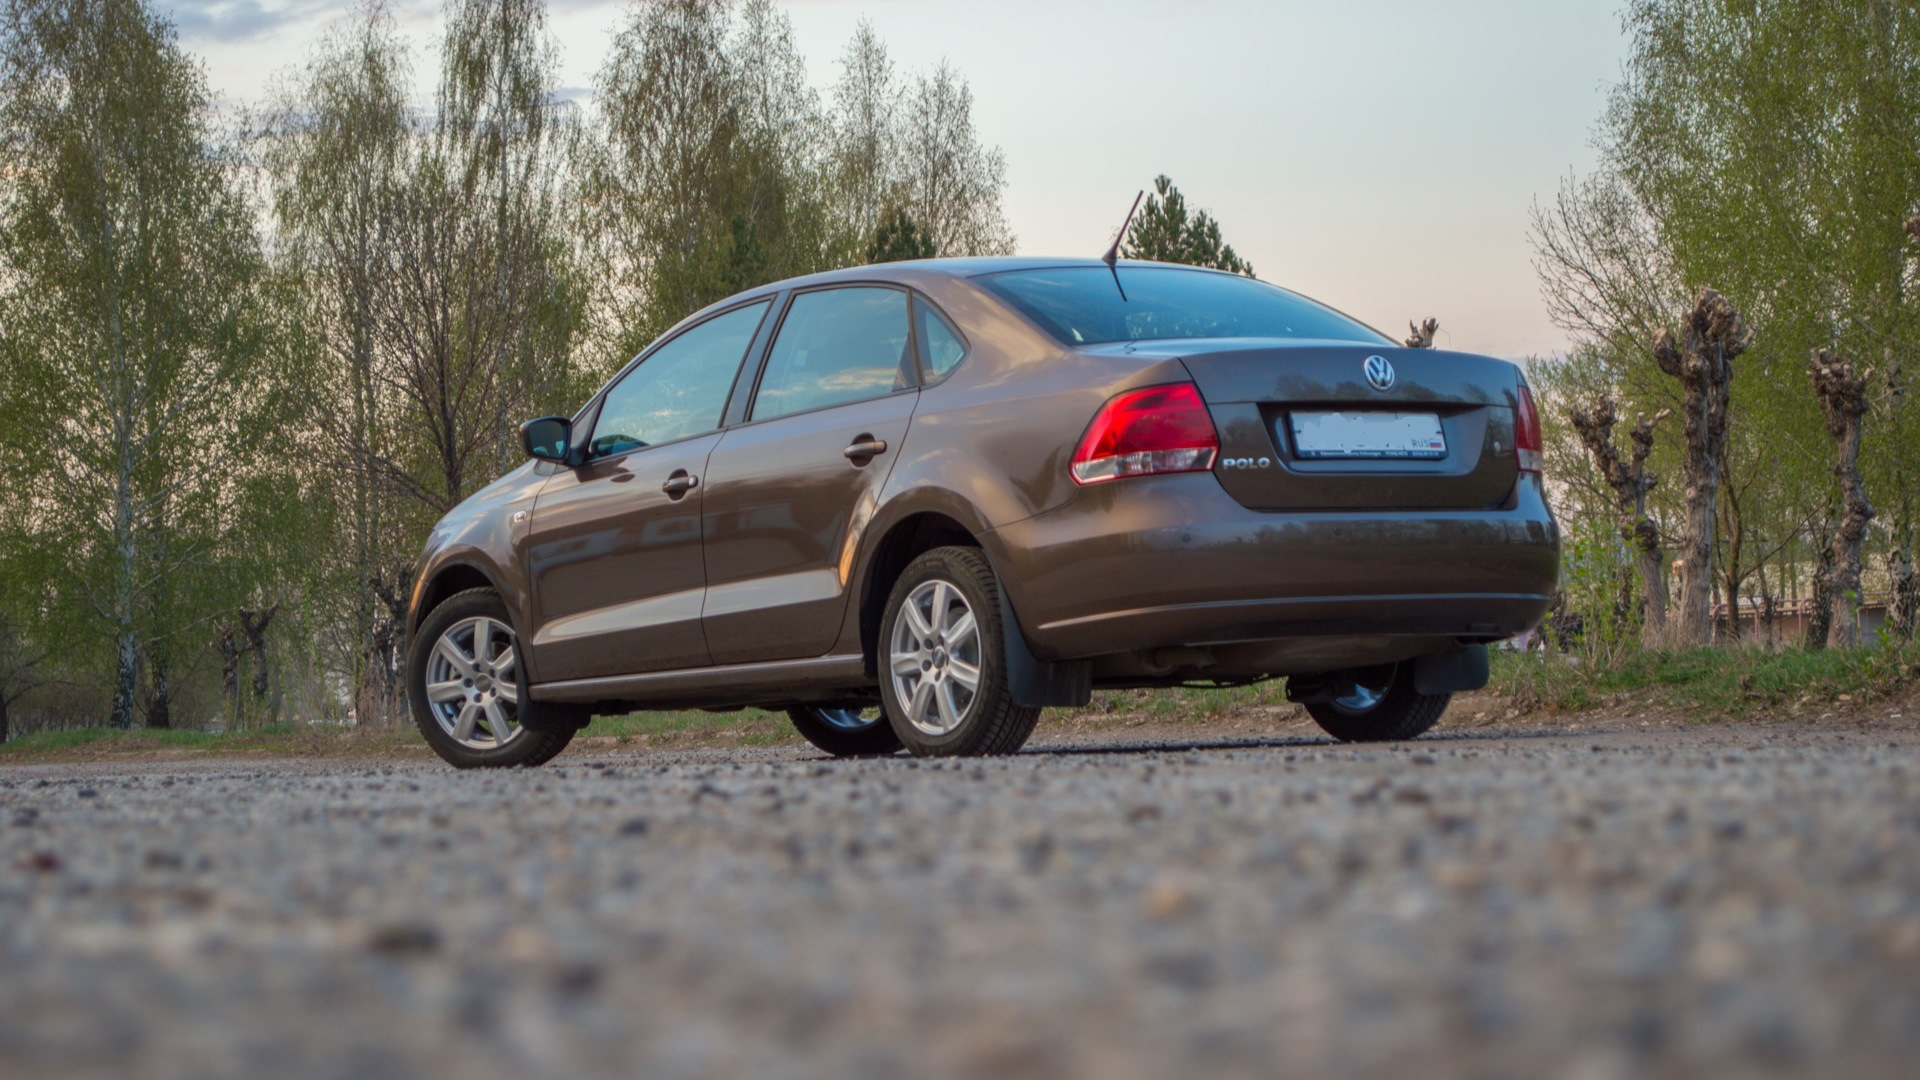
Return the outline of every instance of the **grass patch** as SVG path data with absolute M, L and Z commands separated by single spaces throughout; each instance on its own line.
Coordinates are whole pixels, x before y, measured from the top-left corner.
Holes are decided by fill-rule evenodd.
M 1510 697 L 1518 708 L 1529 711 L 1564 712 L 1611 706 L 1631 699 L 1704 719 L 1743 715 L 1758 709 L 1774 711 L 1893 699 L 1910 691 L 1920 674 L 1920 643 L 1847 650 L 1764 649 L 1732 647 L 1631 651 L 1604 663 L 1566 654 L 1494 653 L 1490 690 Z
M 737 740 L 739 745 L 778 745 L 800 739 L 785 712 L 769 712 L 757 709 L 744 709 L 733 712 L 711 712 L 700 710 L 631 713 L 627 715 L 598 717 L 581 733 L 581 737 L 612 737 L 624 744 L 637 741 L 666 744 L 703 742 L 715 738 Z

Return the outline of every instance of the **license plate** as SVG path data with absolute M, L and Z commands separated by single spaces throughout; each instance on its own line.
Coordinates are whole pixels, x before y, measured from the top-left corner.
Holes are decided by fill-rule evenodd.
M 1296 454 L 1303 459 L 1440 459 L 1446 457 L 1446 441 L 1437 414 L 1364 411 L 1360 412 L 1292 412 L 1289 418 Z

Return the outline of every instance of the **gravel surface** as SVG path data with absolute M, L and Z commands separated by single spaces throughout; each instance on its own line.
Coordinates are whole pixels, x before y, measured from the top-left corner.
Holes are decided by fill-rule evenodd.
M 1196 745 L 1057 741 L 1009 760 L 826 762 L 800 749 L 568 755 L 542 771 L 465 775 L 431 765 L 246 762 L 0 766 L 0 1075 L 279 1076 L 1020 1077 L 1385 1076 L 1911 1075 L 1920 1056 L 1920 733 L 1895 723 L 1472 733 L 1380 748 L 1344 748 L 1304 736 Z

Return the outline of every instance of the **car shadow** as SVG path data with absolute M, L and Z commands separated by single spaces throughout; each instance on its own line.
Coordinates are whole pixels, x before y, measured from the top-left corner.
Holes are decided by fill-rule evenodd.
M 1410 741 L 1364 744 L 1343 743 L 1326 736 L 1286 736 L 1176 740 L 1030 746 L 1023 749 L 1021 755 L 1079 756 L 1180 753 L 1210 751 L 1288 749 L 1292 748 L 1351 749 L 1387 748 L 1414 749 L 1421 745 L 1452 743 L 1468 743 L 1567 737 L 1579 734 L 1556 728 L 1432 732 Z

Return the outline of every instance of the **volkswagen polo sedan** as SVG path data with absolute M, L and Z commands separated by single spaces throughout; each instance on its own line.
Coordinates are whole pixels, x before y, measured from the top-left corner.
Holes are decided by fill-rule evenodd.
M 1558 571 L 1558 532 L 1542 490 L 1540 426 L 1523 373 L 1502 359 L 1398 345 L 1361 323 L 1294 293 L 1237 275 L 1162 264 L 1022 258 L 917 261 L 837 271 L 758 287 L 698 312 L 664 334 L 573 414 L 523 424 L 527 463 L 464 501 L 435 527 L 420 560 L 410 608 L 408 688 L 412 713 L 430 745 L 457 767 L 546 762 L 596 716 L 659 709 L 786 709 L 801 734 L 828 754 L 982 755 L 1017 751 L 1046 706 L 1082 706 L 1098 688 L 1238 685 L 1277 678 L 1339 740 L 1412 739 L 1437 721 L 1453 693 L 1485 685 L 1488 643 L 1531 628 L 1544 616 Z

